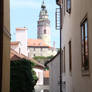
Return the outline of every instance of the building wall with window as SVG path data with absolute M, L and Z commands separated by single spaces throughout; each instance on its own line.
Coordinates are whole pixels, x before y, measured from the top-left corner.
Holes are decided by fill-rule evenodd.
M 10 55 L 9 57 L 10 53 L 10 7 L 9 2 L 10 4 L 9 0 L 3 0 L 3 40 L 2 38 L 3 42 L 3 49 L 2 47 L 3 51 L 2 55 L 3 53 L 2 57 L 3 55 L 2 60 L 2 61 L 0 61 L 1 62 L 2 62 L 2 75 L 1 74 L 0 76 L 2 76 L 2 78 L 1 82 L 2 81 L 1 85 L 0 89 L 1 88 L 0 92 L 10 92 Z M 2 13 L 1 11 L 0 14 Z M 0 45 L 2 45 L 1 43 Z
M 42 56 L 47 57 L 52 55 L 52 56 L 56 55 L 57 51 L 55 49 L 54 51 L 50 48 L 46 47 L 42 46 L 44 47 L 37 47 L 33 46 L 35 47 L 28 47 L 29 53 L 29 57 L 40 56 Z
M 50 88 L 50 92 L 60 92 L 60 53 L 59 53 L 49 61 L 48 61 L 44 64 L 49 67 L 50 79 L 49 78 Z
M 62 50 L 65 46 L 65 71 L 62 76 L 63 76 L 63 79 L 66 83 L 66 92 L 91 92 L 92 90 L 92 86 L 91 88 L 92 82 L 92 49 L 92 42 L 91 44 L 92 36 L 92 4 L 91 6 L 92 2 L 91 0 L 62 0 L 62 14 L 63 22 L 61 19 L 62 23 Z
M 51 47 L 42 40 L 40 39 L 28 39 L 27 48 L 28 46 L 29 57 L 40 56 L 44 56 L 45 57 L 53 55 L 51 56 L 53 56 L 57 54 L 57 49 L 53 47 Z
M 28 56 L 27 45 L 27 31 L 28 29 L 24 27 L 25 28 L 16 28 L 16 41 L 19 41 L 21 44 L 21 48 L 20 46 L 21 50 L 21 53 L 27 56 Z

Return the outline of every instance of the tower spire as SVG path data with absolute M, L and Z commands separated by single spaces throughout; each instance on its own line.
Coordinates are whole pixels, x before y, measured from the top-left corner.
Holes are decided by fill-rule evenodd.
M 44 1 L 45 0 L 43 0 L 41 8 L 44 9 L 46 8 Z
M 43 4 L 44 4 L 44 0 L 43 0 Z

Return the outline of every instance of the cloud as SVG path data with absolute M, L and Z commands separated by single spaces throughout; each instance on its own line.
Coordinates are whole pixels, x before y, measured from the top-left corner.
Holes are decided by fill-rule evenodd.
M 10 0 L 11 9 L 12 8 L 40 8 L 41 3 L 33 0 Z

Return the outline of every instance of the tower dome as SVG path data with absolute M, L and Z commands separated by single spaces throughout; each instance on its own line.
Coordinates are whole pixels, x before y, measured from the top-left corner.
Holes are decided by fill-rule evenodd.
M 45 9 L 46 7 L 44 3 L 44 0 L 41 6 L 42 9 Z
M 37 33 L 37 37 L 38 39 L 42 39 L 43 41 L 49 45 L 50 45 L 50 20 L 48 18 L 48 14 L 45 3 L 44 4 L 44 0 L 41 6 L 40 14 L 39 15 L 38 25 L 37 28 L 38 26 L 37 30 L 38 28 Z
M 45 3 L 44 4 L 44 0 L 41 6 L 41 10 L 39 15 L 39 19 L 47 19 L 48 18 L 48 14 Z

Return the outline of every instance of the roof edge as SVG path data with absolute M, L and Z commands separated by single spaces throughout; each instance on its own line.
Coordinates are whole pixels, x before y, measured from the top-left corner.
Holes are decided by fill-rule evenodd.
M 48 63 L 52 62 L 52 60 L 53 60 L 60 54 L 60 50 L 53 58 L 48 61 L 45 62 L 44 66 L 47 66 Z

